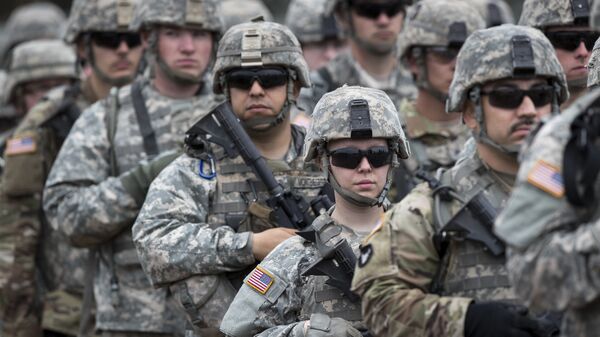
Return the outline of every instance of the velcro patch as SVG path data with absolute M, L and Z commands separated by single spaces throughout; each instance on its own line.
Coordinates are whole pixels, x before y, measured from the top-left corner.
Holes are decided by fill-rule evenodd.
M 258 265 L 250 274 L 245 281 L 246 284 L 258 292 L 263 295 L 267 292 L 272 285 L 273 285 L 274 279 L 273 275 Z
M 528 182 L 543 191 L 548 193 L 554 197 L 559 198 L 563 196 L 565 192 L 562 175 L 558 168 L 542 160 L 538 160 L 538 161 L 528 175 Z
M 26 136 L 20 137 L 13 138 L 7 141 L 5 153 L 7 156 L 12 155 L 18 155 L 22 154 L 35 153 L 37 149 L 37 145 L 34 139 L 30 136 Z

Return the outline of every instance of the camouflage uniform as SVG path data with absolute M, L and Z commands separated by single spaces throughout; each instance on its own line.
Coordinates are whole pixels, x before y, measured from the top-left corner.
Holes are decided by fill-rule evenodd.
M 382 227 L 377 230 L 362 244 L 361 259 L 369 261 L 356 270 L 352 288 L 362 297 L 365 321 L 374 335 L 412 336 L 416 335 L 441 336 L 470 336 L 466 333 L 468 308 L 476 304 L 495 303 L 490 301 L 514 301 L 515 297 L 508 276 L 501 244 L 497 240 L 490 242 L 488 247 L 482 243 L 458 237 L 454 239 L 453 232 L 445 228 L 452 218 L 464 215 L 465 204 L 453 198 L 444 199 L 425 183 L 418 186 L 404 199 L 387 213 Z M 515 36 L 526 36 L 530 40 L 534 67 L 528 78 L 538 76 L 552 79 L 561 91 L 555 93 L 555 113 L 559 102 L 567 98 L 565 79 L 551 44 L 539 31 L 525 27 L 504 25 L 475 32 L 467 39 L 458 56 L 455 75 L 451 86 L 447 109 L 450 113 L 464 111 L 466 99 L 473 99 L 477 116 L 483 114 L 482 107 L 473 93 L 488 81 L 514 77 L 511 39 Z M 477 151 L 471 151 L 453 167 L 441 174 L 440 181 L 443 186 L 448 186 L 466 203 L 482 195 L 493 209 L 502 208 L 508 198 L 514 177 L 492 170 L 481 160 Z M 493 141 L 486 135 L 483 118 L 478 118 L 478 124 L 482 132 L 475 135 L 478 142 Z M 487 316 L 479 323 L 486 325 Z M 482 225 L 480 220 L 472 219 Z
M 64 12 L 59 7 L 52 3 L 48 2 L 39 2 L 25 5 L 19 7 L 13 11 L 7 21 L 4 32 L 7 37 L 2 48 L 0 58 L 4 64 L 10 61 L 10 55 L 14 47 L 23 42 L 39 39 L 60 39 L 62 36 L 66 19 Z
M 571 129 L 578 126 L 581 131 L 581 118 L 588 114 L 589 125 L 593 116 L 598 114 L 593 110 L 600 94 L 597 88 L 578 100 L 568 109 L 545 125 L 536 136 L 532 144 L 522 156 L 522 161 L 515 187 L 506 207 L 495 222 L 495 233 L 509 245 L 507 264 L 517 295 L 533 309 L 566 310 L 562 331 L 564 336 L 597 336 L 600 329 L 600 296 L 598 258 L 599 247 L 598 184 L 590 183 L 590 187 L 595 191 L 595 198 L 588 198 L 588 205 L 577 205 L 571 201 L 566 192 L 567 186 L 565 163 L 574 163 L 565 159 L 567 148 L 577 134 Z M 589 64 L 590 72 L 587 86 L 599 86 L 597 42 Z M 539 182 L 534 176 L 540 167 L 547 167 L 550 179 Z M 592 13 L 597 15 L 600 11 L 600 3 L 595 3 Z M 600 28 L 600 21 L 592 20 L 592 28 Z
M 193 324 L 196 332 L 199 336 L 220 334 L 217 329 L 245 274 L 244 270 L 256 262 L 252 252 L 251 231 L 259 232 L 276 226 L 269 218 L 271 211 L 263 202 L 269 196 L 264 186 L 239 156 L 232 158 L 225 155 L 222 148 L 211 143 L 202 149 L 189 146 L 186 152 L 159 175 L 150 188 L 146 201 L 133 228 L 134 241 L 145 270 L 154 286 L 169 286 Z M 268 22 L 252 22 L 231 27 L 220 42 L 213 78 L 215 92 L 229 94 L 226 73 L 232 69 L 278 65 L 286 68 L 291 74 L 288 79 L 287 100 L 276 121 L 286 120 L 293 101 L 293 87 L 295 78 L 303 88 L 309 86 L 308 71 L 298 41 L 285 26 Z M 325 181 L 317 172 L 302 169 L 302 150 L 304 131 L 292 125 L 292 145 L 282 160 L 270 161 L 276 178 L 282 184 L 311 200 L 318 194 Z M 242 123 L 248 130 L 252 123 L 251 119 Z
M 442 47 L 459 49 L 466 38 L 473 32 L 484 27 L 484 23 L 479 13 L 465 4 L 458 2 L 440 1 L 422 1 L 408 10 L 407 19 L 398 39 L 398 52 L 401 60 L 407 66 L 411 56 L 419 67 L 415 79 L 417 87 L 430 95 L 435 99 L 445 102 L 447 94 L 433 87 L 429 82 L 426 61 L 427 47 Z M 469 135 L 468 130 L 459 118 L 453 121 L 439 122 L 431 120 L 421 114 L 413 101 L 404 100 L 401 104 L 399 111 L 405 122 L 407 135 L 410 141 L 413 155 L 395 174 L 395 178 L 390 197 L 391 201 L 399 201 L 414 185 L 414 174 L 419 168 L 433 175 L 439 167 L 448 168 L 453 165 Z M 464 27 L 464 31 L 459 33 L 456 27 Z
M 36 214 L 40 209 L 40 195 L 29 198 L 24 197 L 29 193 L 23 191 L 27 184 L 35 185 L 40 192 L 43 185 L 42 172 L 50 166 L 26 165 L 15 169 L 15 161 L 19 161 L 22 154 L 26 157 L 39 148 L 39 144 L 29 135 L 20 134 L 21 129 L 17 128 L 18 136 L 11 136 L 7 142 L 8 146 L 3 154 L 6 164 L 0 194 L 0 207 L 5 213 L 2 220 L 2 227 L 6 231 L 0 241 L 6 244 L 0 253 L 7 258 L 0 268 L 3 280 L 1 288 L 5 299 L 1 309 L 5 320 L 4 333 L 10 335 L 20 333 L 24 335 L 36 335 L 40 332 L 32 333 L 33 329 L 38 329 L 41 316 L 38 290 L 39 286 L 35 281 L 35 257 L 38 246 L 38 238 L 40 234 L 39 222 L 35 220 Z M 22 84 L 53 78 L 64 78 L 74 81 L 78 78 L 75 54 L 71 47 L 58 40 L 37 40 L 19 44 L 14 50 L 6 90 L 6 97 L 14 103 L 22 94 Z M 25 149 L 19 146 L 23 142 L 33 142 L 31 146 Z
M 310 73 L 313 85 L 311 89 L 302 91 L 299 98 L 299 107 L 310 115 L 319 99 L 326 93 L 340 87 L 345 84 L 377 88 L 384 91 L 392 99 L 398 111 L 402 100 L 406 98 L 412 99 L 416 97 L 416 90 L 410 73 L 402 64 L 398 64 L 390 74 L 386 81 L 376 80 L 356 61 L 350 50 L 338 54 L 338 55 L 325 66 Z M 347 0 L 335 0 L 328 3 L 327 8 L 332 14 L 334 10 L 340 11 L 341 15 L 348 16 Z M 356 39 L 353 32 L 349 31 L 350 39 Z
M 226 31 L 233 26 L 238 24 L 247 22 L 254 18 L 261 16 L 263 17 L 265 21 L 273 21 L 273 16 L 269 10 L 261 0 L 223 0 L 221 4 L 224 23 L 224 31 Z
M 504 0 L 461 0 L 467 3 L 474 7 L 481 15 L 485 19 L 486 23 L 486 27 L 492 27 L 507 23 L 514 23 L 515 20 L 513 12 L 511 8 L 508 3 Z
M 173 150 L 180 151 L 184 133 L 195 121 L 202 117 L 215 98 L 208 90 L 209 85 L 200 85 L 200 90 L 192 97 L 177 99 L 167 97 L 156 90 L 148 73 L 138 78 L 131 85 L 112 89 L 108 97 L 86 109 L 75 123 L 60 152 L 48 177 L 44 194 L 44 209 L 52 227 L 66 235 L 76 247 L 94 247 L 95 269 L 89 272 L 94 274 L 94 293 L 97 305 L 96 316 L 96 328 L 108 335 L 183 334 L 184 321 L 173 308 L 166 290 L 153 288 L 144 274 L 133 245 L 130 229 L 140 208 L 150 181 L 174 156 Z M 185 1 L 164 1 L 143 2 L 132 14 L 132 3 L 116 2 L 116 6 L 126 6 L 127 11 L 114 11 L 117 21 L 131 20 L 130 30 L 140 28 L 154 30 L 153 25 L 167 24 L 185 27 L 204 24 L 203 29 L 218 35 L 221 29 L 220 17 L 215 1 L 193 2 L 188 8 Z
M 32 139 L 36 145 L 33 151 L 14 155 L 7 157 L 4 184 L 5 192 L 10 203 L 22 206 L 25 210 L 19 215 L 17 224 L 26 223 L 28 231 L 22 230 L 17 231 L 29 236 L 18 240 L 23 242 L 19 251 L 30 258 L 28 267 L 33 267 L 35 257 L 36 266 L 45 292 L 42 325 L 43 329 L 68 335 L 76 336 L 78 332 L 84 286 L 84 271 L 87 260 L 87 249 L 73 248 L 64 234 L 51 228 L 41 212 L 41 193 L 48 174 L 63 142 L 80 113 L 99 99 L 98 94 L 92 89 L 89 76 L 85 80 L 53 90 L 28 113 L 15 132 L 13 139 L 18 140 Z M 116 1 L 107 2 L 99 6 L 97 2 L 87 2 L 85 7 L 80 0 L 74 4 L 67 26 L 70 33 L 67 39 L 71 44 L 90 31 L 128 31 L 129 21 L 118 23 Z M 85 22 L 83 27 L 81 18 L 89 15 L 94 12 L 94 18 L 102 18 Z M 31 283 L 33 279 L 19 280 Z M 34 176 L 31 173 L 32 168 L 36 168 Z M 29 213 L 38 215 L 24 216 Z M 29 219 L 25 223 L 20 219 Z
M 220 329 L 227 335 L 238 337 L 255 335 L 266 336 L 333 336 L 346 335 L 361 336 L 357 330 L 367 330 L 362 321 L 359 299 L 347 295 L 342 288 L 328 284 L 329 276 L 304 275 L 316 262 L 331 259 L 326 253 L 345 240 L 351 248 L 351 253 L 357 255 L 360 240 L 364 233 L 358 233 L 334 220 L 330 211 L 316 218 L 310 229 L 319 238 L 314 240 L 308 239 L 305 231 L 299 236 L 286 240 L 264 259 L 246 279 L 224 318 Z M 372 137 L 386 138 L 395 155 L 393 161 L 396 166 L 398 156 L 405 158 L 408 154 L 403 131 L 394 106 L 390 99 L 381 91 L 375 89 L 345 86 L 325 95 L 318 104 L 313 115 L 313 123 L 308 133 L 305 147 L 308 151 L 304 161 L 320 163 L 326 155 L 323 151 L 327 142 L 336 139 L 349 139 L 353 128 L 351 115 L 354 113 L 350 107 L 351 102 L 362 99 L 367 100 Z M 256 287 L 252 280 L 256 273 L 266 273 L 272 276 L 268 289 L 264 291 Z M 318 322 L 332 322 L 331 331 L 323 332 L 318 331 Z M 305 334 L 305 325 L 308 321 L 310 326 Z M 374 207 L 367 204 L 361 207 Z M 333 327 L 336 323 L 342 326 Z M 384 188 L 383 195 L 388 192 Z

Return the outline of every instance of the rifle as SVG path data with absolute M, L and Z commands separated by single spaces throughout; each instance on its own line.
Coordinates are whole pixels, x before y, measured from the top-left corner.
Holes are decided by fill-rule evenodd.
M 303 197 L 283 187 L 274 177 L 273 172 L 267 164 L 233 112 L 229 103 L 225 102 L 219 105 L 192 127 L 186 134 L 186 144 L 192 148 L 208 151 L 208 142 L 218 145 L 223 148 L 228 158 L 234 158 L 239 155 L 265 185 L 269 194 L 266 204 L 272 209 L 271 220 L 281 227 L 302 229 L 312 224 L 314 218 L 333 204 L 326 195 L 320 195 L 310 202 L 310 206 Z

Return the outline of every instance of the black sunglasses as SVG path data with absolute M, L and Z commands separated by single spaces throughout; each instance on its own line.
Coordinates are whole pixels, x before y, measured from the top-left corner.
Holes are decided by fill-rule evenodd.
M 401 1 L 394 1 L 396 2 L 382 3 L 354 2 L 351 2 L 351 7 L 357 15 L 367 18 L 372 19 L 376 19 L 382 14 L 380 13 L 384 13 L 390 18 L 395 16 L 399 13 L 405 11 L 405 4 Z
M 553 97 L 554 89 L 551 85 L 537 85 L 528 90 L 524 90 L 513 87 L 508 87 L 508 86 L 496 88 L 486 92 L 482 90 L 481 95 L 489 95 L 489 103 L 493 106 L 505 109 L 514 109 L 520 106 L 525 96 L 529 96 L 535 106 L 536 107 L 540 107 L 551 103 Z
M 133 48 L 137 47 L 141 45 L 141 38 L 139 34 L 135 33 L 104 32 L 94 32 L 90 34 L 91 40 L 98 46 L 110 49 L 116 49 L 120 46 L 121 42 L 125 42 L 129 48 Z
M 377 146 L 376 147 L 372 147 L 366 150 L 359 150 L 359 149 L 350 147 L 333 150 L 327 153 L 331 158 L 331 164 L 335 166 L 350 169 L 355 169 L 365 157 L 373 168 L 378 168 L 391 163 L 392 153 L 387 146 Z
M 582 41 L 589 52 L 592 50 L 596 41 L 600 36 L 600 32 L 584 31 L 558 31 L 554 32 L 546 32 L 545 34 L 555 48 L 570 51 L 576 50 L 579 46 Z
M 258 81 L 261 86 L 265 89 L 283 85 L 287 83 L 288 79 L 288 75 L 287 71 L 281 68 L 267 68 L 257 67 L 255 68 L 239 68 L 228 72 L 226 76 L 227 84 L 231 87 L 246 90 L 250 89 L 255 81 Z
M 441 46 L 434 46 L 432 47 L 427 47 L 426 50 L 429 54 L 430 53 L 442 63 L 446 64 L 451 62 L 455 60 L 460 50 L 459 48 L 452 48 Z

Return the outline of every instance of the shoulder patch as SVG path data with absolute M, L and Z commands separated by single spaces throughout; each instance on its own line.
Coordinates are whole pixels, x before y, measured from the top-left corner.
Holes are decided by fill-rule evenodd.
M 557 198 L 559 198 L 563 196 L 565 192 L 562 175 L 560 171 L 557 167 L 539 159 L 529 173 L 527 179 L 529 183 L 547 193 Z
M 245 283 L 259 293 L 265 295 L 274 282 L 274 276 L 261 266 L 257 266 L 250 274 L 246 279 Z
M 30 136 L 24 136 L 20 137 L 16 137 L 11 139 L 7 141 L 5 153 L 7 156 L 14 155 L 26 154 L 31 153 L 35 153 L 37 150 L 37 145 L 35 140 Z
M 368 263 L 371 258 L 373 254 L 373 247 L 370 243 L 366 245 L 361 245 L 360 248 L 360 254 L 358 260 L 358 266 L 362 268 L 363 267 Z

